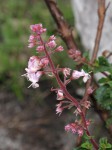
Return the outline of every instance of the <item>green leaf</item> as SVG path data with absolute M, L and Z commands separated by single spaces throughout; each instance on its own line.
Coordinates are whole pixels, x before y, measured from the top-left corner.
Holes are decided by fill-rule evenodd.
M 85 51 L 83 54 L 83 57 L 87 59 L 88 61 L 89 59 L 89 51 Z
M 109 143 L 108 142 L 106 137 L 102 138 L 101 138 L 99 142 L 99 148 L 100 146 L 99 150 L 104 150 L 112 148 L 112 145 Z
M 107 71 L 108 72 L 112 73 L 112 66 L 97 66 L 99 67 L 95 67 L 93 71 L 94 71 L 94 73 Z
M 109 81 L 109 79 L 107 78 L 102 78 L 97 81 L 100 83 L 105 83 Z
M 109 66 L 110 65 L 108 61 L 105 57 L 101 56 L 98 58 L 99 65 L 102 66 Z
M 111 88 L 112 86 L 112 81 L 108 81 L 107 83 Z
M 82 67 L 82 69 L 86 72 L 90 72 L 94 69 L 86 64 L 85 63 Z
M 111 99 L 112 94 L 111 96 L 112 87 L 110 87 L 110 86 L 106 84 L 101 86 L 96 90 L 95 95 L 95 97 L 99 105 L 100 103 L 101 107 L 107 110 L 108 110 L 112 111 L 112 97 Z
M 91 143 L 87 141 L 88 142 L 86 142 L 81 145 L 81 148 L 84 148 L 86 150 L 92 150 L 93 147 Z
M 94 71 L 93 69 L 94 73 L 108 71 L 106 72 L 112 73 L 112 64 L 110 64 L 106 58 L 102 56 L 101 56 L 98 58 L 99 59 L 95 61 L 94 66 Z

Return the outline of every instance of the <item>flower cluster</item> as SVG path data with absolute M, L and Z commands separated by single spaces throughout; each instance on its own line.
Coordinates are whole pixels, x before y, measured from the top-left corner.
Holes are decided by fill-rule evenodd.
M 52 61 L 51 56 L 54 52 L 61 52 L 64 50 L 62 46 L 57 46 L 56 39 L 57 38 L 53 35 L 49 37 L 48 41 L 43 41 L 42 36 L 43 33 L 47 31 L 45 30 L 47 29 L 43 28 L 42 24 L 36 24 L 30 26 L 32 33 L 30 36 L 28 41 L 29 43 L 28 47 L 31 48 L 35 46 L 37 55 L 35 56 L 30 57 L 29 61 L 28 62 L 28 66 L 29 67 L 25 68 L 26 73 L 22 76 L 25 76 L 31 83 L 30 87 L 36 88 L 39 87 L 39 81 L 41 76 L 46 74 L 48 75 L 52 74 L 57 80 L 59 84 L 59 88 L 53 89 L 51 89 L 51 91 L 55 91 L 57 94 L 57 99 L 59 103 L 56 106 L 56 114 L 62 115 L 61 114 L 65 108 L 69 109 L 74 106 L 76 106 L 77 107 L 75 112 L 73 112 L 77 115 L 79 115 L 82 113 L 81 108 L 83 106 L 87 108 L 87 110 L 90 106 L 90 102 L 88 101 L 84 101 L 81 103 L 77 102 L 68 92 L 66 88 L 67 84 L 68 84 L 72 81 L 70 80 L 78 79 L 81 77 L 83 77 L 83 81 L 86 82 L 90 77 L 90 75 L 83 70 L 80 71 L 74 70 L 73 71 L 69 68 L 59 68 L 58 66 L 56 69 Z M 77 121 L 74 123 L 68 124 L 65 128 L 66 131 L 70 131 L 70 129 L 73 133 L 77 133 L 80 136 L 82 136 L 84 132 L 84 129 L 78 121 Z M 74 53 L 72 49 L 69 52 L 69 54 L 72 58 L 73 56 L 75 60 L 77 60 L 81 58 L 81 54 L 80 51 L 76 50 Z M 59 75 L 60 71 L 63 75 L 63 82 L 60 78 Z M 90 87 L 88 90 L 88 94 L 90 94 L 92 93 L 92 89 Z M 39 55 L 40 53 L 40 57 Z
M 79 121 L 76 120 L 74 123 L 71 123 L 65 126 L 65 131 L 69 132 L 70 130 L 72 133 L 76 133 L 80 136 L 82 136 L 84 132 L 84 128 Z M 87 127 L 88 126 L 90 125 L 90 121 L 88 119 L 86 122 Z
M 76 62 L 81 60 L 82 59 L 81 52 L 78 50 L 70 49 L 68 52 L 69 55 L 72 59 L 76 61 Z
M 65 131 L 67 131 L 67 132 L 71 130 L 73 132 L 71 133 L 76 133 L 80 136 L 82 136 L 84 132 L 83 128 L 74 123 L 72 123 L 65 126 Z
M 70 102 L 68 101 L 63 100 L 65 99 L 65 97 L 63 91 L 64 90 L 58 89 L 51 89 L 51 91 L 55 91 L 57 94 L 57 100 L 60 101 L 56 106 L 56 114 L 62 115 L 60 114 L 62 113 L 64 109 L 68 107 L 68 106 L 67 104 L 66 106 L 62 104 L 66 104 Z M 62 107 L 62 105 L 63 105 L 63 106 Z
M 32 58 L 31 56 L 28 62 L 28 68 L 25 68 L 25 69 L 27 73 L 22 76 L 26 76 L 28 80 L 32 82 L 32 84 L 28 87 L 33 86 L 31 87 L 35 88 L 39 87 L 39 84 L 36 82 L 38 82 L 40 78 L 43 73 L 43 71 L 41 71 L 41 69 L 48 65 L 49 62 L 47 58 L 43 58 L 41 59 L 36 56 L 32 56 Z

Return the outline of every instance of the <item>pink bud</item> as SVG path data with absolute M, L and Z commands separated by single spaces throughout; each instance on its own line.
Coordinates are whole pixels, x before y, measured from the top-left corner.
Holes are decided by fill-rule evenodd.
M 35 36 L 34 35 L 30 35 L 28 42 L 34 42 L 35 38 Z
M 28 48 L 33 48 L 35 45 L 35 43 L 29 43 Z
M 56 40 L 56 38 L 53 34 L 51 37 L 50 35 L 49 41 Z
M 86 120 L 86 125 L 89 126 L 91 122 L 90 120 Z
M 48 58 L 44 57 L 46 58 L 42 58 L 40 61 L 40 66 L 42 67 L 46 67 L 49 63 L 49 62 Z
M 49 42 L 48 41 L 47 46 L 50 48 L 55 48 L 56 46 L 56 44 L 54 40 L 53 40 Z
M 65 131 L 69 132 L 71 128 L 71 126 L 69 124 L 65 126 Z
M 65 49 L 61 46 L 58 46 L 55 51 L 60 52 L 64 50 Z
M 35 49 L 39 52 L 45 51 L 44 50 L 44 46 L 40 45 L 42 46 L 39 46 Z
M 69 56 L 73 59 L 76 60 L 76 59 L 80 59 L 81 57 L 81 52 L 79 50 L 71 49 L 68 51 Z
M 79 128 L 77 132 L 80 137 L 83 136 L 84 130 L 83 132 L 83 128 L 80 128 L 80 130 Z
M 42 27 L 42 24 L 34 24 L 36 25 L 31 25 L 30 28 L 32 31 L 37 33 L 38 34 L 43 34 L 41 33 L 46 32 L 46 29 Z

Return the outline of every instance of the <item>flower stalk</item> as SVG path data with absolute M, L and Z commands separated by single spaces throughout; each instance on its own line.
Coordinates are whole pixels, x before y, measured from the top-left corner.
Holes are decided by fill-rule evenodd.
M 59 88 L 53 90 L 57 92 L 57 100 L 61 101 L 55 106 L 57 106 L 56 110 L 57 114 L 61 114 L 64 109 L 68 108 L 68 109 L 74 106 L 75 106 L 76 110 L 76 114 L 79 115 L 82 120 L 82 123 L 76 120 L 75 122 L 67 125 L 66 128 L 67 131 L 72 130 L 73 133 L 77 133 L 80 136 L 82 136 L 84 132 L 84 130 L 89 137 L 90 135 L 88 128 L 88 122 L 83 111 L 83 107 L 85 107 L 89 109 L 90 105 L 90 102 L 88 105 L 86 104 L 82 101 L 80 102 L 69 93 L 66 87 L 71 81 L 83 77 L 83 81 L 84 83 L 88 81 L 90 77 L 90 75 L 83 70 L 79 71 L 76 70 L 72 71 L 72 76 L 71 73 L 71 69 L 69 68 L 56 68 L 51 58 L 51 50 L 55 52 L 59 52 L 63 51 L 63 47 L 61 46 L 60 46 L 56 48 L 56 44 L 57 45 L 55 41 L 56 39 L 54 35 L 50 36 L 48 42 L 44 42 L 41 35 L 45 32 L 46 32 L 46 29 L 42 27 L 42 24 L 38 24 L 34 25 L 30 25 L 32 26 L 30 27 L 33 32 L 34 35 L 31 35 L 29 39 L 29 48 L 36 46 L 38 44 L 38 47 L 35 49 L 39 52 L 37 53 L 42 53 L 45 55 L 42 57 L 32 56 L 29 60 L 28 64 L 28 68 L 25 69 L 27 73 L 23 76 L 26 76 L 28 80 L 32 82 L 32 84 L 28 87 L 33 86 L 31 87 L 35 88 L 39 87 L 38 81 L 39 82 L 41 76 L 50 72 L 51 72 L 58 82 Z M 96 150 L 98 150 L 98 146 L 94 139 L 91 136 L 90 140 Z M 60 79 L 59 74 L 59 72 L 62 72 L 64 76 L 64 82 Z M 68 100 L 63 100 L 66 98 Z M 66 78 L 70 77 L 69 78 L 69 79 Z

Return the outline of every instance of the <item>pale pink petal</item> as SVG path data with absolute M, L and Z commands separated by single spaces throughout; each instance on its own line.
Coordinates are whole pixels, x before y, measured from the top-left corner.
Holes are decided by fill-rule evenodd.
M 65 49 L 61 46 L 58 46 L 55 51 L 60 52 L 64 50 Z
M 57 95 L 57 100 L 63 100 L 64 98 L 63 91 L 62 90 L 58 90 Z
M 47 46 L 50 48 L 55 48 L 56 46 L 56 44 L 54 40 L 53 40 L 49 42 L 48 41 Z
M 66 77 L 70 75 L 70 73 L 71 69 L 69 68 L 64 68 L 63 71 L 64 76 Z

